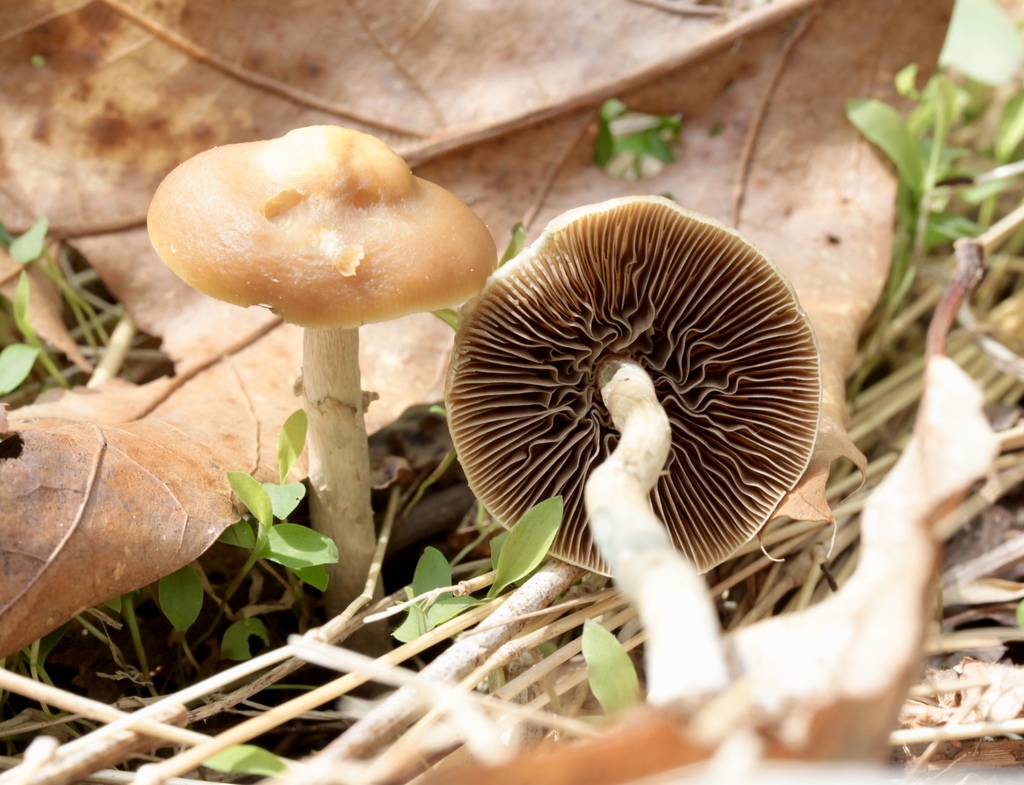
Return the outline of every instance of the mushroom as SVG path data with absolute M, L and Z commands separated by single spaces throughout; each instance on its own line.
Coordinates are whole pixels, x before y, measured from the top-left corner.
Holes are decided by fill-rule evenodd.
M 499 521 L 510 527 L 536 502 L 560 494 L 565 514 L 551 553 L 566 561 L 612 576 L 637 604 L 655 649 L 651 627 L 657 602 L 679 603 L 679 591 L 694 591 L 695 577 L 728 557 L 761 528 L 806 469 L 815 442 L 821 397 L 819 360 L 813 331 L 792 289 L 773 264 L 738 233 L 661 197 L 630 197 L 572 210 L 553 221 L 534 244 L 490 277 L 479 295 L 463 307 L 449 374 L 446 398 L 449 424 L 462 467 L 476 496 Z M 717 641 L 717 626 L 708 605 L 699 622 Z M 680 669 L 677 646 L 660 672 Z M 728 677 L 724 670 L 717 677 L 719 688 Z
M 358 359 L 358 326 L 415 312 L 433 310 L 461 302 L 478 291 L 496 263 L 496 248 L 486 227 L 471 210 L 445 189 L 414 176 L 401 158 L 375 137 L 333 125 L 299 128 L 278 139 L 221 146 L 196 155 L 173 170 L 157 189 L 148 214 L 149 235 L 157 252 L 178 276 L 203 293 L 240 306 L 262 305 L 305 329 L 302 382 L 307 413 L 312 526 L 337 542 L 342 561 L 333 569 L 325 600 L 329 614 L 336 615 L 362 592 L 376 543 L 368 482 L 368 457 Z

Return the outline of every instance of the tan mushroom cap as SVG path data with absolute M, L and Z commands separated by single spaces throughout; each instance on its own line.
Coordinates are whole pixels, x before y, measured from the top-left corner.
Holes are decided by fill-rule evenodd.
M 148 226 L 152 244 L 170 268 L 195 289 L 239 306 L 264 305 L 295 324 L 322 328 L 351 327 L 451 305 L 477 293 L 496 262 L 495 244 L 482 221 L 451 193 L 413 175 L 404 161 L 381 141 L 364 133 L 333 126 L 315 126 L 295 130 L 278 139 L 222 146 L 200 153 L 174 169 L 160 185 L 149 209 Z
M 659 197 L 633 197 L 573 210 L 552 222 L 533 245 L 491 276 L 480 295 L 465 305 L 448 378 L 447 406 L 450 429 L 471 488 L 499 521 L 513 526 L 534 503 L 562 494 L 565 516 L 552 552 L 561 558 L 599 572 L 607 572 L 587 530 L 582 488 L 591 470 L 609 455 L 618 438 L 594 380 L 601 359 L 618 356 L 633 359 L 648 371 L 671 424 L 672 448 L 664 473 L 650 497 L 655 512 L 665 522 L 675 544 L 701 572 L 724 560 L 757 531 L 803 474 L 815 443 L 821 398 L 819 358 L 813 331 L 792 289 L 773 264 L 738 233 Z

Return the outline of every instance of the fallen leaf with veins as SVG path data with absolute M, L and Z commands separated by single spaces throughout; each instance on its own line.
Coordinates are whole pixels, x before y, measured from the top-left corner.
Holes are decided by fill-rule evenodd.
M 265 372 L 267 359 L 291 356 L 297 348 L 296 334 L 282 329 L 203 370 L 168 394 L 142 418 L 128 421 L 57 419 L 62 407 L 45 403 L 16 410 L 10 424 L 24 444 L 16 457 L 0 457 L 0 491 L 7 535 L 0 547 L 4 566 L 0 574 L 0 652 L 14 652 L 93 604 L 142 586 L 197 558 L 240 514 L 233 504 L 226 470 L 253 472 L 260 480 L 277 480 L 276 458 L 277 430 L 296 405 L 287 378 Z M 209 405 L 212 396 L 222 403 L 217 408 Z M 59 468 L 54 466 L 52 456 L 62 456 Z M 77 398 L 105 397 L 83 393 Z M 124 384 L 125 392 L 140 390 Z
M 747 24 L 699 21 L 702 43 L 695 49 L 680 39 L 661 60 L 628 63 L 616 78 L 603 50 L 597 81 L 579 81 L 575 93 L 557 100 L 550 93 L 455 138 L 450 128 L 407 144 L 419 174 L 452 190 L 479 211 L 502 248 L 512 221 L 524 219 L 535 236 L 550 218 L 568 208 L 639 190 L 670 193 L 686 206 L 728 222 L 741 191 L 740 228 L 766 249 L 795 281 L 803 300 L 820 298 L 816 323 L 827 367 L 824 427 L 842 435 L 843 408 L 826 396 L 841 387 L 861 321 L 885 278 L 894 181 L 845 119 L 841 101 L 848 96 L 891 95 L 889 75 L 912 58 L 928 62 L 939 40 L 944 4 L 901 3 L 831 4 L 803 29 L 786 23 L 764 28 L 764 19 L 783 17 L 806 3 L 779 2 Z M 176 376 L 139 387 L 113 382 L 96 391 L 67 393 L 11 414 L 9 427 L 25 432 L 39 427 L 42 417 L 119 427 L 171 415 L 184 437 L 207 445 L 221 469 L 251 467 L 268 478 L 273 465 L 271 445 L 284 416 L 298 405 L 291 392 L 299 356 L 294 330 L 265 311 L 235 309 L 193 293 L 158 263 L 141 229 L 72 239 L 139 324 L 159 337 L 175 363 Z M 634 185 L 611 179 L 590 164 L 596 130 L 594 111 L 611 91 L 639 110 L 668 114 L 683 111 L 685 118 L 681 159 L 650 180 Z M 422 316 L 439 332 L 427 338 L 422 322 L 389 324 L 366 329 L 362 357 L 372 380 L 374 362 L 398 372 L 372 384 L 396 408 L 424 401 L 442 378 L 450 335 Z M 190 136 L 168 150 L 145 147 L 145 136 L 132 140 L 140 168 L 118 181 L 119 197 L 103 201 L 109 182 L 100 176 L 78 182 L 77 201 L 64 215 L 64 230 L 83 220 L 91 230 L 136 219 L 160 173 L 200 142 Z M 226 449 L 219 421 L 235 417 L 232 378 L 225 391 L 208 380 L 243 356 L 254 358 L 249 401 L 265 400 L 267 416 L 252 406 L 237 455 Z M 103 89 L 123 65 L 96 68 L 71 56 L 91 45 L 76 27 L 65 52 L 50 52 L 54 68 L 67 70 L 66 99 L 73 85 Z M 331 120 L 297 103 L 290 114 L 269 112 L 263 121 L 218 126 L 226 140 L 272 135 L 286 125 Z M 282 100 L 280 92 L 252 95 L 253 83 L 242 80 L 225 86 L 227 106 L 255 111 Z M 15 113 L 21 128 L 38 112 L 58 125 L 67 106 L 59 102 L 41 109 L 19 91 L 0 111 Z M 126 61 L 153 53 L 149 38 L 116 22 L 108 33 Z M 56 195 L 31 191 L 40 201 L 29 207 L 8 193 L 0 196 L 0 219 L 59 205 Z M 804 218 L 786 223 L 790 245 L 783 244 L 761 222 L 783 208 Z M 75 19 L 110 24 L 109 9 L 122 6 L 98 1 L 74 8 Z M 414 374 L 423 386 L 409 386 L 407 364 L 393 360 L 399 339 L 408 357 L 427 360 Z M 46 145 L 90 165 L 93 158 L 78 146 L 60 147 L 61 134 L 53 133 Z M 58 449 L 25 457 L 46 462 L 58 476 L 65 454 Z M 184 67 L 197 90 L 212 67 L 201 61 Z M 15 486 L 1 482 L 0 507 L 14 509 Z M 105 165 L 114 173 L 131 163 L 114 155 Z M 0 60 L 14 56 L 3 47 L 24 47 L 6 38 L 0 42 Z M 883 37 L 844 35 L 854 24 Z M 809 290 L 817 275 L 843 282 Z M 798 117 L 803 136 L 796 145 L 788 125 Z M 858 240 L 826 247 L 828 234 Z M 153 569 L 150 580 L 179 566 L 163 564 Z M 893 29 L 914 30 L 915 34 L 889 40 Z M 746 32 L 741 46 L 727 47 L 738 31 Z M 124 121 L 137 124 L 151 103 Z M 21 16 L 22 28 L 37 31 L 31 17 Z M 827 267 L 814 263 L 816 252 L 827 253 Z M 5 173 L 5 187 L 18 182 L 17 172 Z M 14 511 L 18 520 L 35 520 L 26 509 Z M 806 181 L 820 186 L 813 194 L 800 191 Z M 199 7 L 179 2 L 166 13 Z M 830 308 L 843 312 L 842 318 L 824 319 Z M 75 608 L 107 598 L 78 599 Z M 0 78 L 14 81 L 21 72 L 11 70 Z M 777 161 L 778 145 L 786 145 L 786 158 Z M 87 214 L 86 205 L 99 205 L 100 214 Z M 174 63 L 188 60 L 177 48 Z M 224 486 L 206 488 L 215 498 Z M 128 83 L 123 96 L 139 93 Z
M 149 198 L 158 183 L 176 163 L 214 145 L 274 137 L 303 124 L 339 123 L 377 134 L 402 154 L 421 160 L 441 149 L 531 123 L 544 114 L 562 114 L 569 105 L 587 105 L 697 53 L 711 41 L 733 41 L 738 34 L 786 16 L 814 0 L 783 0 L 730 21 L 670 14 L 636 3 L 598 0 L 582 5 L 531 0 L 510 4 L 498 1 L 453 0 L 424 7 L 418 0 L 381 4 L 372 0 L 326 5 L 311 14 L 301 2 L 223 4 L 200 1 L 96 0 L 53 8 L 47 4 L 6 4 L 0 16 L 0 87 L 6 99 L 0 109 L 0 146 L 5 150 L 4 186 L 0 191 L 0 220 L 17 229 L 46 214 L 55 230 L 66 237 L 143 224 Z

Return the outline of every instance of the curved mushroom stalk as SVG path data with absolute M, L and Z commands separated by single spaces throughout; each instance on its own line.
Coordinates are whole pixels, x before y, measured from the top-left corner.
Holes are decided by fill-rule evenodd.
M 585 486 L 584 501 L 594 542 L 624 594 L 635 602 L 648 635 L 647 654 L 648 699 L 652 702 L 697 701 L 726 687 L 729 679 L 717 618 L 699 575 L 673 545 L 663 522 L 652 512 L 649 498 L 671 450 L 671 432 L 668 419 L 647 372 L 633 361 L 613 360 L 603 365 L 598 374 L 601 396 L 621 437 L 611 456 L 591 472 Z

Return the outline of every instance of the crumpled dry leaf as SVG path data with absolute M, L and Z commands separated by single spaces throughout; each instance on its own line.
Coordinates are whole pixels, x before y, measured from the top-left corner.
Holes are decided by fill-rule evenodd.
M 962 604 L 967 605 L 975 605 L 998 604 L 1012 602 L 1024 599 L 1024 584 L 1011 580 L 996 578 L 984 578 L 964 583 L 943 584 L 943 603 L 949 606 Z
M 937 726 L 953 721 L 959 724 L 982 722 L 1002 722 L 1017 718 L 1024 712 L 1024 667 L 987 662 L 967 657 L 954 667 L 928 673 L 926 681 L 930 688 L 936 689 L 937 705 L 909 704 L 900 714 L 900 727 Z
M 16 457 L 0 457 L 0 506 L 5 512 L 5 540 L 0 546 L 4 567 L 0 574 L 0 653 L 7 654 L 28 643 L 85 608 L 143 585 L 198 557 L 240 514 L 233 506 L 227 470 L 250 472 L 262 480 L 276 480 L 276 437 L 281 424 L 298 405 L 286 375 L 266 373 L 266 362 L 297 356 L 299 331 L 281 329 L 202 371 L 154 403 L 151 390 L 123 385 L 124 397 L 106 394 L 63 396 L 85 402 L 92 398 L 112 403 L 140 404 L 140 391 L 150 394 L 144 419 L 119 419 L 116 411 L 94 409 L 86 422 L 68 418 L 59 402 L 25 407 L 12 413 L 10 425 L 24 443 Z M 222 404 L 211 408 L 214 397 Z
M 854 576 L 835 595 L 802 613 L 776 617 L 738 631 L 733 638 L 735 651 L 749 679 L 753 705 L 791 751 L 817 758 L 863 759 L 881 756 L 900 706 L 918 666 L 929 608 L 932 604 L 939 546 L 931 527 L 951 504 L 956 504 L 971 483 L 988 471 L 998 451 L 998 441 L 983 413 L 981 393 L 967 375 L 950 359 L 938 356 L 927 363 L 924 396 L 913 435 L 896 466 L 872 494 L 863 511 L 860 558 Z

